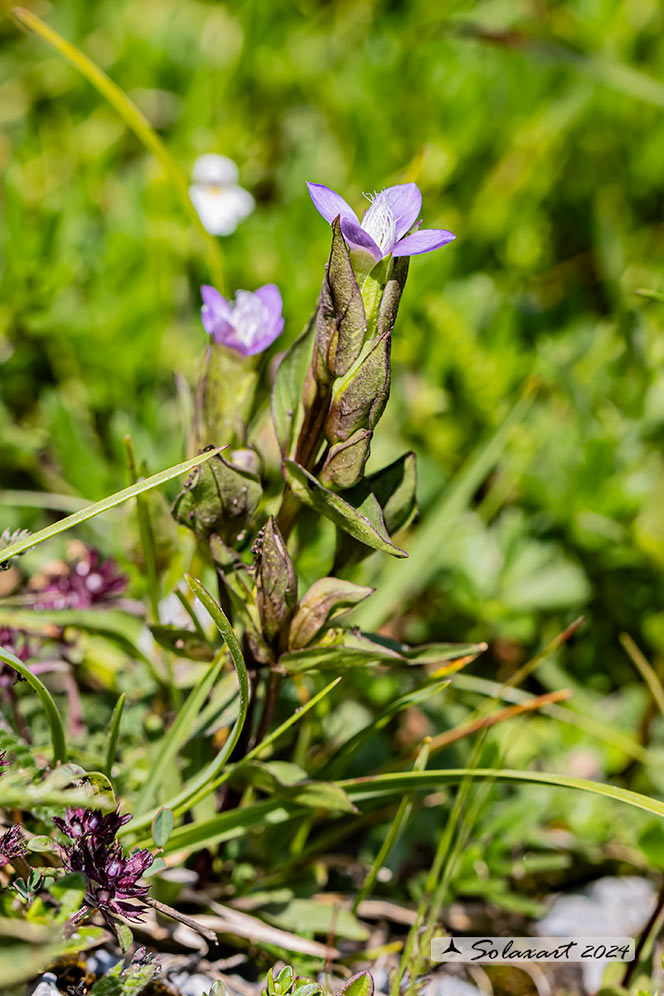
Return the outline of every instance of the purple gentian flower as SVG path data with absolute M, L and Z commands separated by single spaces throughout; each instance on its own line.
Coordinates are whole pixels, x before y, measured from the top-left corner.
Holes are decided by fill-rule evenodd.
M 203 326 L 214 342 L 227 347 L 244 356 L 250 356 L 265 350 L 280 334 L 284 325 L 281 294 L 275 284 L 266 284 L 254 292 L 238 290 L 234 302 L 229 302 L 213 287 L 206 285 L 200 287 L 204 303 L 201 310 Z
M 339 194 L 324 185 L 307 182 L 307 186 L 315 207 L 330 224 L 339 216 L 342 232 L 350 248 L 363 250 L 371 254 L 377 262 L 389 254 L 396 257 L 416 255 L 432 251 L 455 239 L 455 235 L 447 230 L 420 230 L 407 234 L 416 224 L 421 207 L 421 194 L 416 184 L 412 182 L 389 187 L 374 195 L 360 222 L 355 212 Z

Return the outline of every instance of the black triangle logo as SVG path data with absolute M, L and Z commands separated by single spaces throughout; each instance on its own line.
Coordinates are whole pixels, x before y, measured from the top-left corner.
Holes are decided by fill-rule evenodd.
M 441 954 L 447 954 L 451 953 L 460 954 L 462 953 L 460 949 L 455 945 L 453 936 L 452 938 L 451 936 L 448 947 Z

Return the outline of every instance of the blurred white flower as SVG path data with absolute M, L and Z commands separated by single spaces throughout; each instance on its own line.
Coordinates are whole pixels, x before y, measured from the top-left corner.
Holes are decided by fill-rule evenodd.
M 236 164 L 230 159 L 221 155 L 210 153 L 199 157 L 194 164 L 192 175 L 192 183 L 189 189 L 190 197 L 205 228 L 213 235 L 230 235 L 240 222 L 251 213 L 255 205 L 254 199 L 250 193 L 238 185 L 238 170 Z

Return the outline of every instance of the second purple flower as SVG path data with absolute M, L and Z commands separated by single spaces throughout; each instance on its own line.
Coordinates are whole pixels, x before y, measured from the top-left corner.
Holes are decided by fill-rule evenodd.
M 234 302 L 228 301 L 213 287 L 206 285 L 201 287 L 203 302 L 201 313 L 203 325 L 213 342 L 225 346 L 244 356 L 251 356 L 263 351 L 280 335 L 284 325 L 281 294 L 275 284 L 266 284 L 254 292 L 238 290 Z

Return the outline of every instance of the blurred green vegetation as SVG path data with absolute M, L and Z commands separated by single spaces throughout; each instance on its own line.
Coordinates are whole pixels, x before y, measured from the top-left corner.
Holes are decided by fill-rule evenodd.
M 430 2 L 426 0 L 239 0 L 232 4 L 186 0 L 60 0 L 53 6 L 41 1 L 30 7 L 88 54 L 138 103 L 187 173 L 200 153 L 229 154 L 258 203 L 255 211 L 223 245 L 228 290 L 276 281 L 284 294 L 286 320 L 284 346 L 299 333 L 317 296 L 330 234 L 310 203 L 304 180 L 324 181 L 360 208 L 363 191 L 414 178 L 422 189 L 425 226 L 451 228 L 459 238 L 443 251 L 414 260 L 394 342 L 394 390 L 373 451 L 377 466 L 410 447 L 418 453 L 423 524 L 430 520 L 467 457 L 502 424 L 528 380 L 538 386 L 535 399 L 513 430 L 495 468 L 410 570 L 415 583 L 387 608 L 391 629 L 404 639 L 489 640 L 485 672 L 503 674 L 582 611 L 589 624 L 567 657 L 575 681 L 602 693 L 638 680 L 617 639 L 627 629 L 652 658 L 664 654 L 664 522 L 662 441 L 664 425 L 664 305 L 637 292 L 661 289 L 664 254 L 662 149 L 664 145 L 664 9 L 658 0 Z M 194 379 L 205 338 L 198 318 L 199 284 L 210 279 L 203 248 L 161 167 L 85 80 L 43 43 L 20 30 L 6 6 L 0 25 L 0 158 L 2 185 L 0 284 L 0 488 L 52 491 L 95 500 L 127 483 L 123 438 L 128 431 L 153 472 L 183 458 L 186 428 L 174 378 Z M 43 512 L 6 505 L 2 525 L 43 525 Z M 394 579 L 403 565 L 372 558 L 362 572 L 373 583 Z

